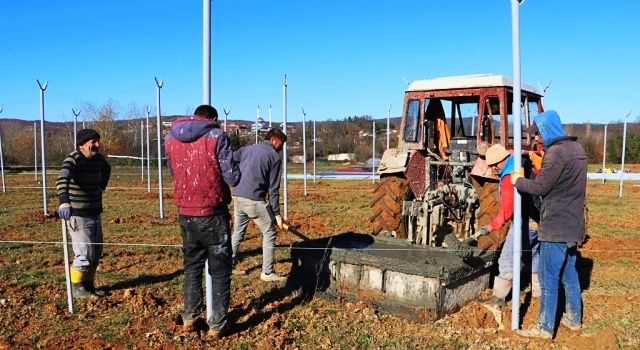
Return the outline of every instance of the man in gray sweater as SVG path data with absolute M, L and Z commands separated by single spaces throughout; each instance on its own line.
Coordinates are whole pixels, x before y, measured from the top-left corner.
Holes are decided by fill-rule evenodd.
M 241 178 L 238 184 L 234 189 L 234 225 L 232 239 L 233 260 L 236 261 L 240 243 L 244 237 L 249 220 L 252 219 L 263 235 L 263 256 L 261 280 L 269 282 L 283 281 L 286 278 L 276 274 L 273 270 L 276 232 L 274 226 L 283 227 L 279 209 L 279 197 L 281 166 L 282 162 L 279 153 L 288 137 L 279 129 L 273 128 L 267 132 L 264 142 L 257 144 L 240 148 L 234 155 L 234 159 L 239 162 Z

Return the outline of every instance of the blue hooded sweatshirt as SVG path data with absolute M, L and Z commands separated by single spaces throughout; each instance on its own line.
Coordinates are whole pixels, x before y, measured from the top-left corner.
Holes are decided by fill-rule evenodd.
M 542 113 L 534 117 L 533 119 L 537 127 L 545 147 L 548 147 L 557 141 L 561 139 L 565 139 L 567 136 L 562 127 L 561 121 L 559 116 L 556 111 L 550 110 Z

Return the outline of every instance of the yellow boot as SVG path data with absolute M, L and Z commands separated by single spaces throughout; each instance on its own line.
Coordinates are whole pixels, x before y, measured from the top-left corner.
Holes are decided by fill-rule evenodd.
M 73 267 L 70 267 L 70 277 L 71 281 L 73 298 L 78 299 L 84 299 L 88 298 L 91 294 L 84 286 L 84 280 L 87 272 L 80 271 Z

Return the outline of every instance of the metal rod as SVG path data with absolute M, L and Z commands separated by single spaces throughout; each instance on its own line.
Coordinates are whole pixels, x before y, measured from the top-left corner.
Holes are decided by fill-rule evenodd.
M 140 124 L 140 133 L 141 141 L 140 139 L 141 153 L 141 181 L 144 181 L 144 123 L 141 119 Z
M 66 286 L 68 307 L 69 313 L 73 314 L 74 312 L 73 296 L 72 291 L 70 274 L 69 257 L 68 251 L 67 230 L 67 220 L 61 220 L 62 232 L 62 238 L 64 261 L 64 266 L 66 282 Z
M 158 79 L 154 77 L 156 83 L 157 89 L 157 129 L 157 148 L 158 170 L 159 196 L 159 209 L 160 219 L 164 219 L 163 206 L 163 194 L 162 171 L 162 163 L 161 140 L 161 97 L 160 93 L 163 85 L 163 81 Z
M 227 132 L 227 120 L 229 113 L 230 115 L 230 109 L 228 112 L 227 110 L 223 108 L 224 114 L 225 112 L 224 127 L 224 131 Z
M 211 105 L 211 0 L 203 0 L 203 104 Z M 207 259 L 205 265 L 205 269 L 204 273 L 205 277 L 205 295 L 206 302 L 207 320 L 213 317 L 213 303 L 212 278 L 209 272 L 209 264 Z M 225 123 L 225 132 L 226 130 L 226 121 Z
M 74 140 L 72 149 L 76 149 L 74 148 L 77 147 L 77 118 L 79 115 L 81 111 L 79 110 L 76 112 L 72 107 L 72 112 L 74 116 L 74 123 L 73 128 L 74 126 L 73 136 Z
M 376 130 L 375 121 L 373 121 L 372 134 L 372 159 L 371 157 L 372 163 L 372 183 L 375 183 L 375 136 Z
M 630 111 L 625 117 L 624 121 L 623 134 L 622 155 L 622 161 L 620 173 L 619 199 L 620 198 L 622 198 L 623 194 L 623 187 L 625 168 L 624 170 L 625 163 L 625 159 L 626 139 L 626 135 L 627 121 L 630 114 Z
M 260 109 L 258 104 L 257 109 L 256 118 L 254 126 L 255 130 L 255 144 L 259 143 L 258 142 L 258 120 L 260 116 Z
M 48 85 L 48 81 L 45 82 L 44 86 L 37 80 L 38 85 L 40 90 L 40 107 L 41 131 L 40 129 L 41 137 L 41 158 L 42 180 L 43 209 L 45 217 L 48 213 L 47 202 L 46 185 L 46 160 L 45 153 L 46 155 L 45 142 L 44 121 L 45 116 L 44 99 L 44 92 Z
M 150 125 L 150 109 L 147 105 L 146 110 L 147 110 L 146 119 L 146 143 L 147 165 L 147 192 L 150 193 L 151 186 L 150 165 L 150 158 L 151 160 L 150 151 L 150 129 L 149 131 Z
M 3 157 L 2 138 L 2 131 L 0 128 L 0 167 L 2 182 L 2 192 L 4 193 L 6 192 L 5 183 L 5 179 L 4 166 Z M 4 108 L 0 106 L 0 113 L 2 113 L 3 109 Z
M 37 184 L 38 178 L 38 165 L 37 167 L 38 161 L 37 142 L 37 125 L 35 121 L 33 125 L 34 137 L 34 148 L 33 146 L 34 152 L 34 167 L 35 181 Z
M 520 0 L 511 0 L 512 30 L 512 48 L 513 70 L 513 98 L 512 113 L 513 117 L 514 165 L 514 169 L 520 169 L 521 165 L 521 145 L 522 141 L 521 108 L 521 76 L 520 43 L 520 15 L 519 10 Z M 514 209 L 512 226 L 514 230 L 513 249 L 513 276 L 512 301 L 512 311 L 511 326 L 512 330 L 519 329 L 520 293 L 520 269 L 522 250 L 522 219 L 521 215 L 522 209 L 521 200 L 521 196 L 518 191 L 514 191 Z
M 389 106 L 387 120 L 387 124 L 386 137 L 387 135 L 386 144 L 386 149 L 389 149 L 390 147 L 390 114 L 392 106 L 391 103 Z
M 303 121 L 302 125 L 303 129 L 302 133 L 303 145 L 303 178 L 304 196 L 307 196 L 307 171 L 306 164 L 307 160 L 306 155 L 306 116 L 307 112 L 303 107 L 302 109 L 303 117 Z
M 604 133 L 603 152 L 602 173 L 602 184 L 606 183 L 605 182 L 606 156 L 607 136 L 607 124 L 605 124 L 604 129 Z
M 269 108 L 269 128 L 273 127 L 272 126 L 272 107 L 270 103 Z
M 313 123 L 313 179 L 314 185 L 316 182 L 316 122 L 314 118 Z
M 284 219 L 288 221 L 287 183 L 287 144 L 285 141 L 283 149 L 283 174 L 284 178 L 283 199 Z M 283 131 L 286 135 L 287 131 L 287 76 L 285 73 L 283 84 Z

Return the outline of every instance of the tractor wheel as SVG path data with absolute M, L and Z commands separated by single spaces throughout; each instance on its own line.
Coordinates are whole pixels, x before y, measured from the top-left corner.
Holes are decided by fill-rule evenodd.
M 489 181 L 485 179 L 477 179 L 472 176 L 472 182 L 480 201 L 480 207 L 476 213 L 477 227 L 482 227 L 488 225 L 494 217 L 498 214 L 500 207 L 499 182 Z M 506 238 L 509 225 L 505 225 L 502 229 L 493 231 L 489 235 L 478 238 L 478 248 L 483 249 L 495 250 L 499 249 Z
M 374 191 L 374 197 L 371 204 L 372 212 L 370 219 L 373 225 L 373 235 L 395 235 L 396 238 L 406 238 L 407 236 L 405 225 L 402 218 L 402 202 L 411 198 L 412 194 L 406 178 L 395 175 L 382 176 Z

